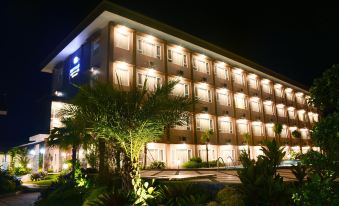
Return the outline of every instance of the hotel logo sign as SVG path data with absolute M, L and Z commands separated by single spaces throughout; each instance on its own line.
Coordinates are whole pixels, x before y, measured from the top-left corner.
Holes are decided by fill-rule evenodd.
M 76 77 L 79 73 L 80 71 L 80 58 L 77 56 L 76 55 L 73 59 L 73 65 L 71 69 L 70 70 L 70 77 L 72 78 Z

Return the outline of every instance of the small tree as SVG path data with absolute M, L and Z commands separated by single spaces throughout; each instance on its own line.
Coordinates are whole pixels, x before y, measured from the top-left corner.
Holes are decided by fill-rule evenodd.
M 250 134 L 246 132 L 247 133 L 245 133 L 242 135 L 244 140 L 247 145 L 247 152 L 249 159 L 250 157 L 250 150 L 249 146 L 251 141 L 251 135 Z
M 206 147 L 206 159 L 207 165 L 209 168 L 209 160 L 208 149 L 208 145 L 210 142 L 210 138 L 213 134 L 213 130 L 210 129 L 208 130 L 203 131 L 202 136 L 201 134 L 201 139 L 202 143 L 204 143 Z
M 297 130 L 295 130 L 291 133 L 294 138 L 298 139 L 299 143 L 300 151 L 301 154 L 302 152 L 302 142 L 301 133 Z
M 280 142 L 281 135 L 283 127 L 281 123 L 277 122 L 274 124 L 274 125 L 273 129 L 275 134 L 276 134 L 278 138 L 278 142 Z

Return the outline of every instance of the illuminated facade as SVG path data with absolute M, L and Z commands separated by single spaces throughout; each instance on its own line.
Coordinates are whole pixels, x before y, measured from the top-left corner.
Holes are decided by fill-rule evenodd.
M 252 159 L 261 154 L 260 146 L 264 140 L 271 140 L 275 138 L 283 145 L 287 146 L 285 151 L 300 150 L 299 144 L 305 152 L 312 146 L 309 135 L 313 123 L 318 121 L 318 116 L 316 108 L 307 105 L 308 92 L 300 85 L 259 65 L 199 39 L 148 18 L 106 2 L 104 2 L 79 26 L 61 46 L 62 50 L 56 50 L 46 62 L 43 71 L 53 73 L 53 93 L 58 100 L 52 103 L 52 109 L 51 128 L 60 124 L 54 114 L 58 107 L 62 106 L 62 101 L 72 96 L 68 91 L 67 84 L 82 78 L 81 82 L 90 84 L 93 79 L 110 83 L 116 86 L 120 83 L 126 90 L 141 87 L 147 78 L 147 87 L 151 90 L 173 79 L 181 81 L 174 88 L 173 95 L 180 95 L 199 99 L 194 106 L 186 125 L 173 127 L 163 139 L 147 145 L 146 157 L 141 160 L 148 165 L 153 161 L 164 161 L 169 168 L 175 168 L 196 155 L 206 160 L 206 146 L 200 141 L 202 132 L 206 130 L 212 130 L 213 134 L 208 145 L 209 160 L 215 160 L 219 157 L 223 158 L 225 162 L 236 162 L 242 149 L 250 149 Z M 273 131 L 274 122 L 279 122 L 284 125 L 282 133 L 279 138 Z M 301 140 L 296 139 L 290 134 L 295 130 L 301 131 Z M 250 135 L 250 139 L 247 143 L 243 136 L 246 132 Z M 80 49 L 84 50 L 81 55 L 73 54 Z

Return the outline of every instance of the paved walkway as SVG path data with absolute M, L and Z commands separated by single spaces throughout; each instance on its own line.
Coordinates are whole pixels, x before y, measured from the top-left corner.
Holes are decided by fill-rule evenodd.
M 202 177 L 192 178 L 188 179 L 188 181 L 199 182 L 206 182 L 227 183 L 240 183 L 240 181 L 237 175 L 237 171 L 235 170 L 218 170 L 220 171 L 214 170 L 180 170 L 178 175 L 191 176 L 193 177 L 196 176 L 207 175 Z M 141 172 L 141 176 L 150 178 L 153 177 L 156 179 L 157 177 L 161 177 L 162 180 L 164 176 L 168 176 L 171 177 L 178 174 L 178 170 L 165 170 L 161 171 L 153 170 L 144 170 Z M 278 169 L 279 174 L 283 177 L 284 181 L 291 181 L 295 180 L 294 176 L 291 172 L 290 169 Z
M 40 194 L 39 192 L 35 192 L 33 193 L 23 193 L 16 195 L 0 198 L 0 206 L 31 206 L 37 199 Z

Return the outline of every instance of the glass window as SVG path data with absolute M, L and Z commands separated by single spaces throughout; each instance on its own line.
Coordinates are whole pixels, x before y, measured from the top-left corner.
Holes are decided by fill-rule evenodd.
M 212 95 L 210 90 L 206 88 L 199 87 L 195 87 L 195 94 L 197 98 L 198 96 L 199 100 L 207 102 L 210 102 L 211 104 L 212 100 Z
M 187 64 L 187 55 L 180 52 L 169 49 L 168 50 L 168 61 L 172 62 L 174 64 L 185 67 L 189 66 Z
M 217 64 L 215 67 L 215 73 L 218 78 L 223 79 L 228 79 L 228 72 L 227 68 L 224 67 L 224 66 Z
M 264 109 L 265 113 L 269 115 L 273 115 L 274 111 L 273 113 L 273 108 L 272 104 L 267 103 L 269 104 L 264 104 Z
M 161 85 L 161 78 L 159 77 L 152 76 L 144 74 L 138 73 L 138 77 L 137 81 L 138 83 L 138 87 L 142 88 L 146 79 L 147 79 L 146 84 L 147 89 L 152 90 L 150 91 L 154 91 L 158 86 L 159 85 Z
M 203 161 L 207 161 L 206 157 L 207 159 L 206 153 L 206 149 L 199 149 L 198 152 L 199 156 L 202 160 Z M 215 157 L 215 153 L 214 149 L 209 149 L 208 152 L 208 156 L 209 160 L 213 160 L 217 159 Z
M 174 165 L 181 164 L 185 163 L 186 162 L 190 159 L 192 158 L 192 150 L 190 149 L 173 149 L 172 152 L 172 162 Z
M 137 47 L 138 52 L 144 55 L 155 58 L 161 59 L 161 46 L 156 43 L 152 41 L 147 41 L 143 39 L 139 38 L 138 41 L 138 45 L 137 43 L 138 49 Z
M 276 97 L 281 97 L 282 99 L 283 95 L 283 92 L 281 88 L 277 88 L 276 87 L 275 92 Z
M 262 126 L 260 125 L 252 125 L 253 135 L 256 136 L 262 136 Z
M 275 136 L 274 131 L 272 126 L 266 126 L 267 136 L 272 137 L 274 137 Z
M 210 72 L 209 64 L 206 60 L 202 59 L 199 59 L 195 57 L 193 57 L 192 61 L 192 65 L 195 70 L 203 73 L 209 74 Z
M 188 116 L 183 125 L 176 125 L 174 128 L 178 130 L 191 130 L 191 122 L 189 117 Z
M 241 73 L 236 73 L 232 72 L 234 73 L 231 75 L 233 75 L 233 79 L 235 83 L 243 85 L 244 83 L 243 78 L 243 74 Z
M 173 93 L 175 95 L 179 96 L 183 96 L 188 97 L 189 95 L 189 85 L 184 83 L 178 82 L 180 83 L 178 83 L 174 86 Z
M 237 124 L 238 128 L 238 133 L 241 134 L 248 133 L 248 124 L 246 123 L 239 123 Z
M 263 92 L 270 94 L 271 94 L 271 88 L 270 84 L 263 84 L 262 87 Z
M 207 118 L 197 117 L 196 120 L 196 124 L 197 130 L 202 131 L 208 130 L 212 130 L 214 129 L 213 126 L 213 120 L 209 118 Z
M 292 101 L 294 100 L 293 95 L 293 93 L 291 92 L 287 92 L 286 94 L 287 100 Z
M 250 104 L 251 102 L 251 110 L 255 112 L 260 112 L 260 104 L 259 100 L 251 100 Z
M 127 50 L 129 50 L 129 38 L 130 34 L 128 33 L 124 33 L 120 31 L 116 31 L 115 41 L 116 47 Z
M 288 110 L 288 114 L 290 119 L 295 119 L 295 110 Z
M 217 91 L 217 100 L 218 104 L 226 106 L 231 106 L 230 95 L 229 93 L 223 93 L 219 91 L 218 93 Z
M 245 96 L 241 95 L 235 95 L 235 104 L 236 108 L 245 109 L 246 109 L 246 101 Z
M 116 71 L 114 77 L 116 84 L 118 84 L 124 86 L 129 86 L 129 69 L 125 67 L 121 67 L 117 66 Z
M 220 155 L 226 163 L 227 162 L 230 161 L 228 160 L 234 161 L 235 157 L 235 151 L 230 149 L 223 149 L 220 151 Z
M 255 78 L 249 78 L 248 83 L 249 83 L 249 87 L 253 89 L 257 89 L 257 79 Z
M 304 116 L 305 113 L 301 111 L 299 111 L 298 114 L 298 119 L 301 121 L 305 121 L 305 114 Z
M 278 116 L 281 117 L 285 117 L 285 108 L 283 107 L 278 107 L 277 110 Z
M 164 161 L 164 150 L 162 149 L 147 149 L 147 159 L 148 161 L 146 162 L 150 163 L 156 161 Z
M 233 129 L 232 122 L 231 120 L 225 120 L 221 119 L 220 121 L 219 119 L 219 132 L 222 133 L 233 133 Z
M 284 128 L 284 125 L 281 133 L 281 137 L 286 138 L 287 138 L 288 132 L 288 130 L 286 126 Z

